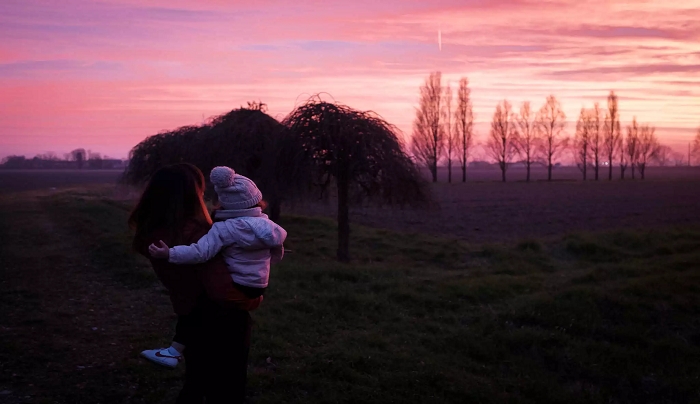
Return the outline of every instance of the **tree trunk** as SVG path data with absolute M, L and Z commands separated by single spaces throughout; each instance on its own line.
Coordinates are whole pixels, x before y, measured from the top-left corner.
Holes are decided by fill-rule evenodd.
M 451 159 L 448 159 L 448 183 L 451 183 L 452 173 L 452 163 Z
M 502 172 L 502 182 L 506 182 L 506 168 L 505 164 L 502 164 L 501 168 Z
M 349 262 L 349 237 L 350 233 L 349 218 L 348 196 L 349 188 L 349 177 L 348 168 L 341 164 L 339 168 L 337 179 L 338 201 L 338 242 L 337 259 L 342 262 Z
M 526 182 L 530 182 L 530 177 L 531 165 L 530 161 L 527 161 L 526 166 Z
M 437 182 L 437 163 L 433 163 L 430 169 L 432 176 L 432 180 L 433 182 Z
M 612 181 L 612 179 L 613 173 L 612 175 L 613 167 L 613 163 L 611 158 L 609 161 L 609 180 Z
M 466 165 L 463 165 L 462 168 L 462 182 L 466 182 Z
M 633 165 L 635 164 L 631 165 L 631 173 L 632 179 L 635 179 L 635 165 Z
M 583 166 L 583 180 L 586 181 L 587 177 L 587 164 L 585 160 L 584 159 Z
M 552 164 L 550 159 L 548 166 L 548 181 L 551 181 L 552 179 Z
M 620 166 L 621 172 L 621 177 L 620 177 L 623 181 L 625 177 L 625 175 L 624 177 L 625 173 L 626 167 L 622 166 Z
M 600 163 L 596 162 L 595 169 L 595 181 L 598 181 L 599 179 L 599 164 Z
M 640 165 L 639 169 L 640 171 L 641 180 L 644 180 L 645 178 L 645 165 Z

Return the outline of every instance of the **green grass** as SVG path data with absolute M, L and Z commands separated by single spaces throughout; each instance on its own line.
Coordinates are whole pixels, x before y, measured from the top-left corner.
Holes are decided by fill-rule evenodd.
M 255 324 L 249 371 L 249 398 L 254 403 L 362 402 L 475 403 L 691 402 L 700 400 L 700 232 L 695 228 L 569 235 L 546 240 L 527 239 L 515 244 L 471 245 L 449 239 L 353 226 L 350 264 L 335 262 L 336 235 L 334 222 L 320 218 L 286 217 L 281 223 L 289 232 L 287 248 L 292 251 L 272 273 L 270 287 L 261 308 L 253 313 Z M 68 191 L 48 196 L 17 194 L 0 198 L 0 257 L 2 277 L 0 293 L 0 388 L 45 403 L 152 403 L 172 401 L 181 384 L 182 369 L 173 372 L 156 368 L 138 358 L 138 351 L 166 343 L 172 334 L 173 317 L 168 300 L 145 260 L 129 251 L 130 234 L 125 224 L 129 203 L 115 201 L 100 188 Z

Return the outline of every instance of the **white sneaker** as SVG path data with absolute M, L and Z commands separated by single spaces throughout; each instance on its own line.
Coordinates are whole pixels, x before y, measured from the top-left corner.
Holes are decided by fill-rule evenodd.
M 159 348 L 161 349 L 145 350 L 141 352 L 141 356 L 157 364 L 171 368 L 175 368 L 183 359 L 183 357 L 180 353 L 173 349 L 167 348 Z

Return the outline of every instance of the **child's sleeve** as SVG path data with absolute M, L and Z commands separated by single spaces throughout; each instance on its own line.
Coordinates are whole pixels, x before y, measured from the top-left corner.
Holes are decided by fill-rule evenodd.
M 220 222 L 216 222 L 212 227 L 208 233 L 203 236 L 195 243 L 188 245 L 175 246 L 169 249 L 169 257 L 168 262 L 176 264 L 195 264 L 208 261 L 217 255 L 224 246 L 222 238 L 222 230 L 219 226 Z
M 280 262 L 282 259 L 284 255 L 284 248 L 281 244 L 279 247 L 274 247 L 270 249 L 271 257 L 271 264 L 275 264 Z

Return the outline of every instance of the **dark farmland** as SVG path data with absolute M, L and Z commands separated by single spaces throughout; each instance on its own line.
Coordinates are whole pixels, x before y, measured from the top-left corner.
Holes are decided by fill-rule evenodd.
M 472 242 L 494 242 L 515 240 L 530 237 L 546 237 L 575 232 L 591 232 L 620 229 L 661 228 L 700 223 L 700 167 L 648 167 L 646 180 L 633 179 L 619 180 L 619 172 L 614 170 L 615 178 L 612 182 L 605 180 L 584 182 L 580 180 L 580 171 L 574 167 L 561 167 L 554 170 L 554 182 L 545 182 L 546 170 L 540 166 L 533 168 L 533 180 L 530 184 L 523 181 L 525 171 L 520 167 L 513 167 L 508 172 L 509 182 L 499 182 L 500 172 L 496 169 L 469 169 L 467 184 L 461 182 L 461 171 L 453 171 L 453 184 L 446 183 L 446 169 L 440 168 L 439 175 L 441 182 L 431 185 L 432 195 L 437 203 L 429 210 L 419 210 L 397 207 L 355 206 L 350 209 L 353 223 L 401 231 L 449 236 Z M 115 184 L 121 174 L 120 170 L 0 170 L 0 193 L 31 190 L 41 191 L 101 184 Z M 335 217 L 336 211 L 332 197 L 328 202 L 308 201 L 284 207 L 283 212 L 317 216 Z M 122 199 L 133 199 L 137 193 L 120 186 L 114 194 Z
M 18 191 L 39 190 L 52 190 L 52 188 L 58 189 L 77 186 L 99 184 L 116 183 L 123 170 L 22 170 L 10 170 L 4 169 L 0 171 L 0 193 L 5 193 Z
M 665 168 L 650 167 L 646 180 L 581 181 L 574 178 L 579 169 L 568 167 L 555 171 L 555 182 L 537 181 L 530 182 L 516 181 L 503 183 L 497 180 L 501 173 L 497 170 L 473 170 L 467 183 L 455 182 L 448 184 L 443 181 L 432 185 L 432 194 L 437 203 L 432 209 L 420 210 L 396 207 L 356 206 L 351 209 L 351 221 L 366 225 L 409 232 L 447 235 L 471 242 L 487 242 L 510 241 L 530 237 L 544 237 L 575 232 L 593 232 L 620 229 L 661 228 L 700 223 L 700 168 L 671 167 Z M 334 217 L 337 211 L 332 196 L 328 202 L 306 202 L 295 205 L 291 210 L 300 214 Z M 510 175 L 524 177 L 524 170 L 511 170 Z M 540 177 L 543 173 L 536 170 L 534 178 Z

